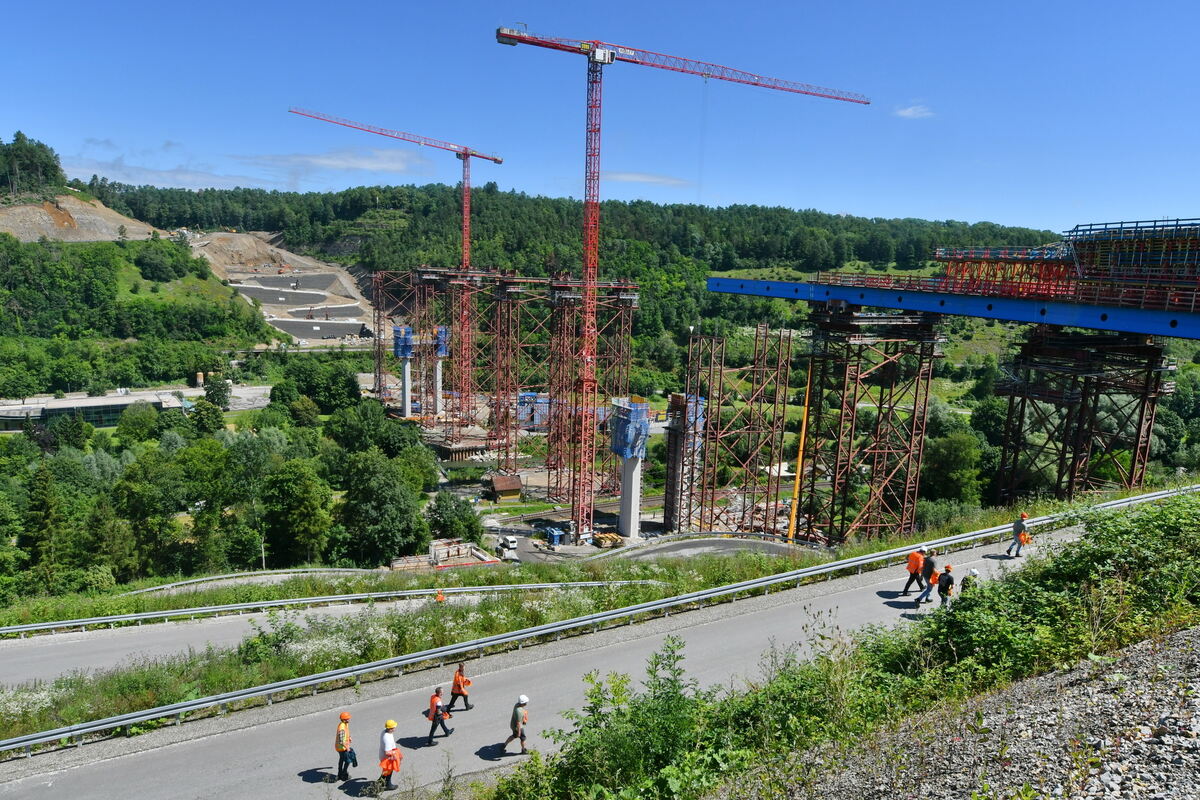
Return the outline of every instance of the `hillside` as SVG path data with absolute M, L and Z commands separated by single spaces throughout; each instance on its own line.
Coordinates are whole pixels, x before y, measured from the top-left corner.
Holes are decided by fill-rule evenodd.
M 98 200 L 82 195 L 77 196 L 67 193 L 41 203 L 0 207 L 0 232 L 9 233 L 22 242 L 33 242 L 43 238 L 71 242 L 116 241 L 121 238 L 121 226 L 125 227 L 125 237 L 132 240 L 148 239 L 155 229 L 151 226 L 110 209 Z

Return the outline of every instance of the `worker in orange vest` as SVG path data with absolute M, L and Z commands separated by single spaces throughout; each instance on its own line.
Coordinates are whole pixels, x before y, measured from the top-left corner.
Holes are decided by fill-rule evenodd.
M 403 756 L 396 743 L 394 733 L 397 723 L 393 720 L 387 720 L 385 728 L 380 737 L 380 751 L 379 755 L 382 774 L 379 781 L 383 783 L 383 789 L 392 790 L 397 788 L 392 782 L 391 776 L 400 770 Z
M 915 583 L 919 591 L 925 588 L 921 575 L 921 571 L 923 567 L 927 550 L 923 545 L 907 555 L 907 569 L 909 573 L 909 577 L 902 591 L 902 596 L 908 596 L 910 593 L 910 586 Z
M 453 727 L 448 729 L 444 721 L 452 716 L 445 710 L 442 700 L 442 687 L 437 687 L 431 697 L 428 714 L 431 724 L 428 741 L 429 746 L 435 745 L 434 735 L 439 724 L 445 736 L 450 736 L 454 731 Z
M 931 593 L 937 585 L 940 575 L 938 571 L 938 566 L 936 558 L 937 554 L 937 550 L 932 550 L 927 553 L 922 566 L 921 575 L 925 582 L 925 586 L 916 598 L 915 604 L 918 609 L 923 602 L 932 602 Z
M 942 573 L 939 577 L 937 584 L 937 589 L 941 602 L 942 607 L 946 606 L 949 602 L 950 598 L 953 594 L 955 579 L 952 574 L 952 565 L 946 564 Z
M 465 704 L 465 710 L 471 710 L 473 707 L 469 700 L 468 694 L 468 687 L 472 686 L 472 681 L 465 676 L 465 666 L 463 662 L 460 662 L 456 671 L 454 674 L 452 684 L 452 697 L 447 709 L 448 712 L 453 710 L 460 696 Z
M 339 759 L 338 764 L 337 780 L 345 781 L 349 780 L 348 770 L 352 763 L 357 766 L 352 747 L 352 739 L 349 728 L 349 722 L 352 715 L 348 712 L 342 712 L 335 736 L 335 750 L 338 754 Z
M 1020 557 L 1022 547 L 1030 542 L 1030 538 L 1027 532 L 1026 520 L 1029 518 L 1027 512 L 1021 512 L 1019 518 L 1014 521 L 1012 529 L 1013 535 L 1012 541 L 1006 550 L 1007 555 L 1012 556 L 1013 547 L 1016 551 L 1015 556 Z
M 441 603 L 445 602 L 446 598 L 442 590 L 439 587 L 435 598 L 436 602 Z

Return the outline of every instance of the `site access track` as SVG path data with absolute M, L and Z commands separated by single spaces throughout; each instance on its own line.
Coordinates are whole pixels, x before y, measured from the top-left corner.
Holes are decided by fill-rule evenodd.
M 501 653 L 468 663 L 474 710 L 454 712 L 452 737 L 438 737 L 436 747 L 424 746 L 430 725 L 422 715 L 434 685 L 449 686 L 453 665 L 362 685 L 358 691 L 343 690 L 161 729 L 138 737 L 111 740 L 6 762 L 0 798 L 114 796 L 148 798 L 355 797 L 379 774 L 376 765 L 377 738 L 384 719 L 398 720 L 397 738 L 405 757 L 396 797 L 406 797 L 404 788 L 440 782 L 448 762 L 458 776 L 518 763 L 521 757 L 500 752 L 514 698 L 521 693 L 530 695 L 530 746 L 550 750 L 542 731 L 566 725 L 561 713 L 583 703 L 582 675 L 592 670 L 625 672 L 641 677 L 647 657 L 661 647 L 665 635 L 674 634 L 684 639 L 687 673 L 704 685 L 737 685 L 760 674 L 760 658 L 772 646 L 802 645 L 818 631 L 853 630 L 868 624 L 893 625 L 922 613 L 898 594 L 907 575 L 898 565 L 659 618 L 633 626 L 607 628 L 593 634 Z M 348 785 L 326 782 L 335 773 L 332 735 L 339 710 L 349 710 L 360 763 Z M 1023 562 L 1007 558 L 994 540 L 947 557 L 960 575 L 975 566 L 986 579 Z M 1078 528 L 1039 536 L 1033 552 L 1079 534 Z

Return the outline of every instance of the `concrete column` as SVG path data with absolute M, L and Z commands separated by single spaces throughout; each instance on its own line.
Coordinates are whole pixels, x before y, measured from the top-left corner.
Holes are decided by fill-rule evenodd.
M 401 397 L 401 413 L 404 418 L 409 418 L 413 416 L 412 402 L 413 398 L 413 390 L 411 368 L 411 358 L 401 358 L 401 365 L 400 387 Z
M 640 538 L 640 511 L 642 495 L 642 458 L 633 457 L 623 459 L 622 466 L 621 491 L 618 530 L 621 536 L 631 539 Z
M 433 414 L 435 418 L 441 417 L 444 413 L 443 390 L 443 369 L 444 359 L 438 357 L 435 361 L 434 368 L 432 400 L 433 406 Z

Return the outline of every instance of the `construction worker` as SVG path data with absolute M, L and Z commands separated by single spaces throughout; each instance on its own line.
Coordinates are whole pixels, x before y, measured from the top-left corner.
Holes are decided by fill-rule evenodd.
M 468 689 L 472 684 L 471 680 L 465 676 L 465 666 L 463 662 L 460 662 L 452 680 L 452 698 L 446 710 L 449 712 L 453 710 L 460 697 L 465 705 L 465 710 L 471 710 L 474 706 L 469 702 Z
M 446 727 L 445 720 L 451 716 L 446 710 L 443 705 L 442 698 L 442 687 L 437 687 L 430 699 L 430 704 L 428 714 L 431 723 L 431 727 L 429 733 L 428 743 L 431 747 L 435 744 L 434 735 L 439 724 L 445 736 L 451 735 L 455 729 Z
M 1006 551 L 1006 555 L 1013 556 L 1014 546 L 1016 551 L 1015 557 L 1021 557 L 1021 547 L 1029 541 L 1025 520 L 1029 519 L 1027 512 L 1021 512 L 1018 519 L 1014 521 L 1012 528 L 1013 536 L 1012 540 Z
M 439 588 L 436 595 L 435 599 L 437 603 L 443 603 L 447 600 L 441 588 Z
M 979 580 L 979 570 L 972 568 L 970 573 L 964 578 L 958 588 L 959 594 L 966 594 L 968 589 L 975 585 Z
M 392 782 L 391 776 L 400 770 L 403 757 L 396 743 L 394 733 L 397 723 L 393 720 L 387 720 L 380 738 L 380 765 L 382 774 L 379 780 L 383 785 L 384 790 L 393 790 L 397 788 Z
M 920 606 L 922 602 L 932 602 L 931 598 L 931 594 L 936 584 L 938 577 L 936 555 L 937 557 L 937 550 L 930 550 L 926 555 L 923 562 L 921 570 L 921 575 L 925 584 L 915 600 L 916 607 Z
M 908 596 L 910 593 L 910 586 L 915 582 L 919 591 L 925 588 L 921 573 L 925 561 L 927 549 L 923 546 L 910 553 L 907 558 L 907 569 L 909 573 L 909 577 L 902 592 L 902 596 Z
M 349 723 L 352 715 L 348 712 L 342 712 L 335 736 L 335 750 L 338 754 L 338 763 L 337 780 L 344 781 L 349 780 L 348 768 L 352 765 L 357 766 L 352 749 L 352 739 L 349 728 Z
M 941 606 L 944 607 L 948 604 L 953 591 L 955 580 L 952 574 L 952 565 L 947 564 L 938 579 L 937 584 L 937 589 L 941 602 Z
M 521 694 L 513 708 L 510 720 L 510 726 L 512 733 L 505 741 L 501 749 L 506 749 L 509 743 L 516 739 L 520 741 L 521 747 L 520 754 L 527 754 L 525 729 L 528 722 L 528 707 L 529 698 Z

